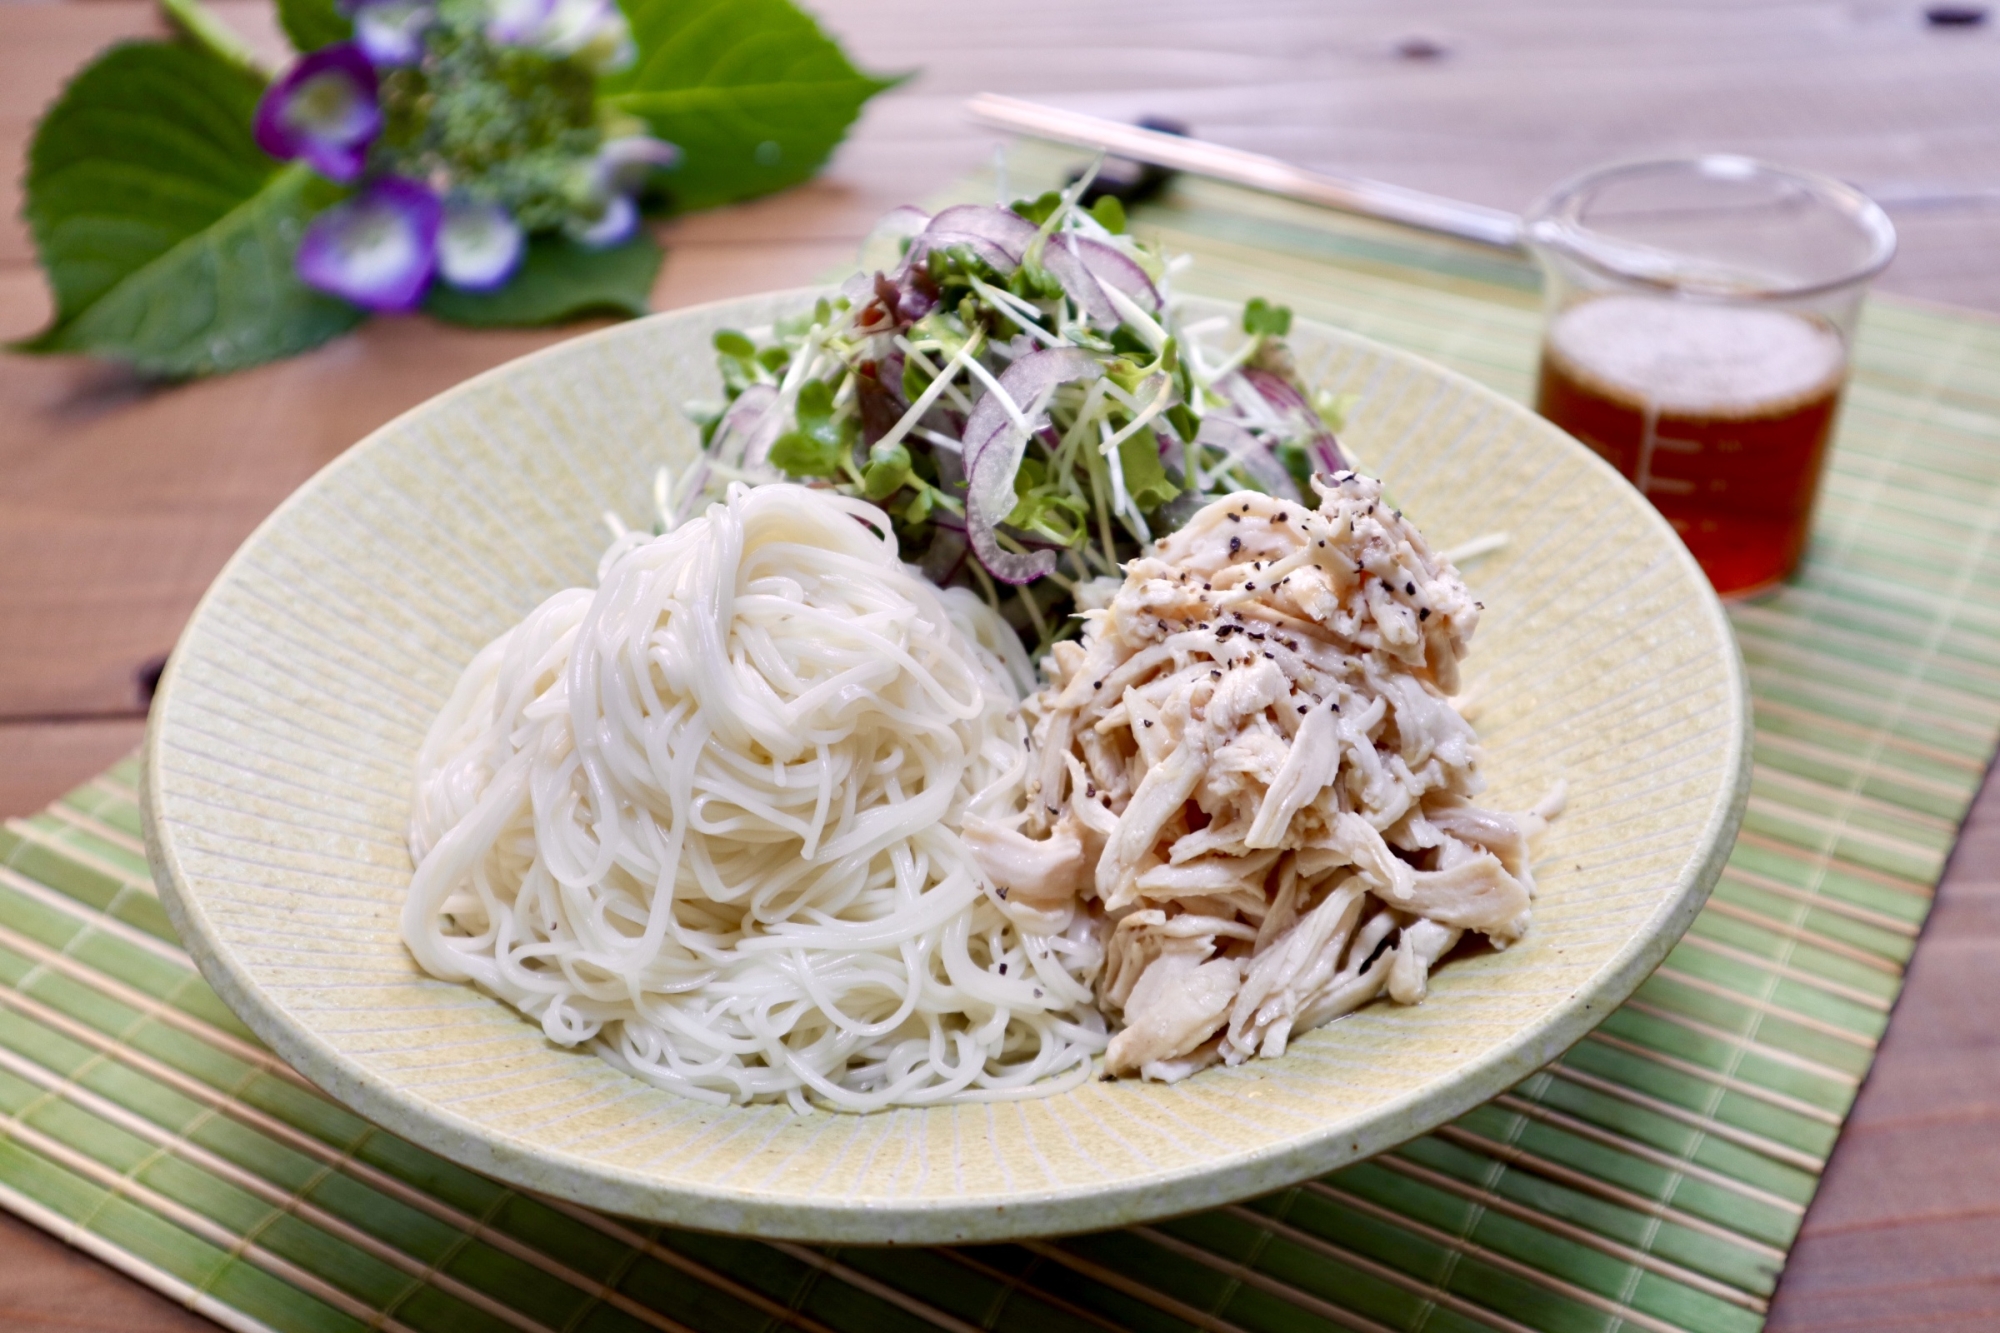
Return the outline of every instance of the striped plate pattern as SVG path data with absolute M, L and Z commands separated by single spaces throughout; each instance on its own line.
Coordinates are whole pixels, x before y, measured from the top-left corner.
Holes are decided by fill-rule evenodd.
M 716 394 L 712 334 L 811 306 L 811 293 L 723 303 L 608 329 L 494 371 L 393 422 L 309 483 L 248 541 L 205 599 L 175 653 L 150 728 L 145 806 L 165 905 L 204 973 L 253 1030 L 309 1079 L 380 1125 L 510 1182 L 633 1216 L 787 1239 L 903 1243 L 1003 1239 L 1129 1224 L 1250 1197 L 1384 1150 L 1482 1103 L 1548 1063 L 1624 999 L 1678 939 L 1718 875 L 1742 807 L 1748 706 L 1728 624 L 1693 563 L 1656 514 L 1600 461 L 1519 405 L 1429 362 L 1323 326 L 1294 325 L 1291 341 L 1309 380 L 1358 397 L 1348 437 L 1435 540 L 1448 545 L 1511 527 L 1515 539 L 1474 571 L 1486 609 L 1472 664 L 1494 801 L 1518 809 L 1566 779 L 1571 805 L 1544 844 L 1533 930 L 1519 946 L 1453 963 L 1421 1007 L 1373 1006 L 1296 1042 L 1284 1059 L 1208 1071 L 1176 1086 L 1098 1081 L 1050 1098 L 854 1115 L 706 1105 L 638 1083 L 587 1052 L 560 1049 L 500 1001 L 418 971 L 397 929 L 408 878 L 409 777 L 418 745 L 466 660 L 554 589 L 589 580 L 610 508 L 631 515 L 658 462 L 684 462 L 696 444 L 679 404 Z
M 181 953 L 145 870 L 132 763 L 0 833 L 0 1202 L 234 1328 L 283 1330 L 1003 1329 L 1316 1330 L 1753 1330 L 1880 1032 L 1955 830 L 2000 734 L 2000 568 L 1991 541 L 2000 495 L 2000 329 L 1985 321 L 1880 301 L 1868 317 L 1813 553 L 1802 580 L 1778 598 L 1732 611 L 1756 703 L 1755 778 L 1743 833 L 1707 907 L 1658 971 L 1588 1038 L 1499 1097 L 1425 1136 L 1321 1179 L 1177 1221 L 1056 1240 L 898 1251 L 741 1240 L 609 1217 L 515 1191 L 418 1148 L 335 1105 L 257 1043 Z M 1212 291 L 1270 293 L 1314 314 L 1437 357 L 1508 394 L 1527 392 L 1538 320 L 1528 275 L 1476 254 L 1190 182 L 1148 221 L 1197 254 Z

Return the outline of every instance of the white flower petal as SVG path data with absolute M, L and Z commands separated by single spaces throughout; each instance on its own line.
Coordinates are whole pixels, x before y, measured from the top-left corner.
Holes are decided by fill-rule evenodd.
M 624 195 L 612 195 L 606 204 L 603 214 L 596 221 L 573 220 L 566 227 L 567 233 L 588 248 L 607 248 L 624 242 L 636 232 L 638 224 L 638 210 L 632 199 Z
M 601 187 L 604 192 L 631 195 L 642 190 L 653 170 L 671 167 L 678 163 L 681 154 L 676 146 L 648 135 L 631 135 L 606 140 L 599 150 L 598 159 Z
M 457 288 L 479 291 L 490 290 L 504 284 L 516 271 L 524 254 L 525 238 L 522 230 L 502 206 L 449 201 L 446 206 L 438 240 L 438 268 L 443 280 Z
M 629 66 L 637 55 L 626 17 L 613 0 L 555 0 L 547 21 L 535 44 L 552 56 L 577 59 L 601 76 Z
M 355 39 L 371 62 L 379 67 L 399 67 L 416 64 L 423 54 L 423 36 L 435 18 L 435 8 L 424 0 L 376 0 L 357 9 L 354 16 Z
M 502 46 L 524 46 L 537 44 L 550 22 L 558 0 L 492 0 L 486 30 L 487 38 Z

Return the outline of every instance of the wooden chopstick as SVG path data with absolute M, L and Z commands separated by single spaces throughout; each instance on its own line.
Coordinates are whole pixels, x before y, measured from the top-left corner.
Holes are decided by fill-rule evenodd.
M 989 93 L 972 97 L 966 107 L 975 122 L 1046 140 L 1093 148 L 1144 163 L 1242 185 L 1265 192 L 1344 211 L 1387 220 L 1505 250 L 1522 251 L 1522 220 L 1516 214 L 1371 180 L 1313 172 L 1272 157 Z

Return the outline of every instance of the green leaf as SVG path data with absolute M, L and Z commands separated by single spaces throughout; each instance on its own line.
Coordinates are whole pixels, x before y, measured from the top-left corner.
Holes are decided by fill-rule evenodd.
M 800 390 L 796 398 L 795 416 L 799 429 L 816 439 L 836 444 L 841 436 L 833 420 L 834 410 L 831 386 L 824 380 L 810 380 Z
M 640 56 L 632 68 L 601 82 L 602 99 L 616 109 L 644 118 L 656 135 L 678 145 L 683 155 L 681 165 L 663 176 L 664 185 L 679 209 L 701 208 L 769 192 L 809 178 L 829 156 L 867 99 L 894 82 L 859 73 L 816 23 L 787 0 L 623 0 Z
M 1149 511 L 1175 498 L 1180 490 L 1167 476 L 1160 457 L 1158 436 L 1150 429 L 1141 429 L 1120 443 L 1119 458 L 1126 489 L 1140 510 Z
M 1282 337 L 1289 333 L 1293 314 L 1288 307 L 1271 304 L 1261 297 L 1253 297 L 1245 305 L 1242 318 L 1243 332 L 1252 335 L 1268 335 Z
M 797 429 L 783 435 L 772 445 L 770 460 L 791 476 L 832 476 L 840 473 L 842 461 L 853 446 L 859 428 L 852 417 L 836 421 L 831 387 L 825 380 L 810 380 L 799 390 L 794 410 Z M 908 453 L 902 451 L 903 475 L 908 473 Z
M 336 0 L 277 0 L 279 22 L 296 49 L 302 54 L 353 37 L 352 20 L 340 11 Z
M 1008 526 L 1066 545 L 1074 545 L 1083 535 L 1087 509 L 1079 498 L 1062 494 L 1055 487 L 1039 484 L 1024 491 L 1017 486 L 1017 503 L 1004 521 Z
M 900 442 L 885 450 L 878 448 L 871 450 L 870 460 L 863 473 L 863 494 L 866 499 L 878 502 L 892 495 L 903 487 L 911 475 L 911 455 Z
M 757 349 L 750 339 L 737 330 L 719 330 L 713 335 L 712 344 L 716 351 L 726 356 L 748 361 L 755 356 Z
M 508 283 L 496 291 L 481 293 L 459 291 L 441 282 L 433 283 L 423 307 L 436 318 L 471 327 L 543 326 L 588 314 L 642 315 L 648 312 L 650 292 L 664 255 L 655 240 L 643 231 L 625 244 L 609 249 L 588 249 L 562 236 L 546 235 L 530 238 L 521 268 Z
M 1121 234 L 1125 232 L 1128 224 L 1127 214 L 1121 200 L 1111 195 L 1100 196 L 1091 207 L 1090 211 L 1094 219 L 1108 231 L 1114 234 Z
M 1276 457 L 1297 488 L 1301 499 L 1310 499 L 1314 493 L 1311 487 L 1311 478 L 1315 469 L 1314 460 L 1303 445 L 1295 441 L 1286 441 L 1278 444 L 1274 450 Z
M 297 243 L 307 221 L 341 193 L 300 166 L 281 167 L 256 147 L 250 125 L 264 83 L 254 75 L 195 44 L 139 43 L 117 46 L 77 76 L 42 121 L 30 149 L 24 212 L 57 302 L 54 324 L 20 350 L 85 353 L 128 362 L 149 374 L 183 377 L 239 368 L 302 352 L 354 326 L 365 313 L 303 285 L 292 268 Z
M 1061 192 L 1049 191 L 1032 200 L 1022 199 L 1010 204 L 1010 211 L 1039 227 L 1049 219 L 1064 202 Z
M 227 62 L 261 79 L 263 75 L 259 54 L 245 39 L 198 0 L 160 0 L 160 8 L 186 38 Z
M 794 430 L 781 436 L 773 443 L 769 456 L 770 461 L 792 477 L 832 476 L 838 474 L 841 450 L 837 444 L 831 444 Z
M 1312 395 L 1312 403 L 1317 414 L 1328 429 L 1337 433 L 1345 429 L 1347 419 L 1353 408 L 1361 400 L 1358 393 L 1335 394 L 1321 387 Z

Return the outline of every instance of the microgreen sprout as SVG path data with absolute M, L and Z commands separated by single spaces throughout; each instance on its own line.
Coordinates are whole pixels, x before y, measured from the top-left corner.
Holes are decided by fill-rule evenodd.
M 1235 320 L 1182 321 L 1168 287 L 1179 265 L 1129 233 L 1123 210 L 1112 198 L 1080 206 L 1088 175 L 1068 188 L 1003 208 L 960 205 L 930 217 L 900 209 L 877 230 L 906 238 L 894 271 L 857 274 L 804 318 L 714 336 L 726 402 L 700 415 L 706 451 L 672 489 L 673 522 L 691 514 L 731 479 L 793 479 L 863 497 L 885 509 L 904 553 L 937 581 L 981 591 L 1036 650 L 1074 631 L 1078 599 L 1213 496 L 1248 489 L 1300 499 L 1312 473 L 1343 466 L 1332 428 L 1346 404 L 1307 392 L 1285 344 L 1291 311 L 1258 298 Z

